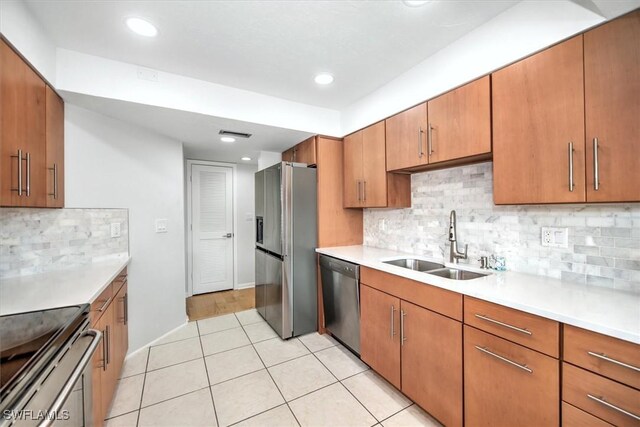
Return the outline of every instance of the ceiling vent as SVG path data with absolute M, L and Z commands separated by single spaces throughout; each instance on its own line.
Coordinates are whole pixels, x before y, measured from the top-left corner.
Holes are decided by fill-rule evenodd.
M 224 130 L 220 130 L 219 133 L 220 135 L 233 137 L 242 138 L 250 138 L 253 134 L 238 132 Z

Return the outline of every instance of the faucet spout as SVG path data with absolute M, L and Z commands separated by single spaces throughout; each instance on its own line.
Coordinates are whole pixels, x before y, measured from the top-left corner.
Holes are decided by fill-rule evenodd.
M 449 242 L 454 242 L 457 240 L 456 231 L 456 214 L 455 210 L 452 210 L 450 214 L 449 236 Z
M 465 249 L 463 253 L 458 250 L 457 240 L 457 236 L 456 213 L 453 209 L 450 214 L 449 236 L 450 246 L 450 263 L 458 263 L 458 259 L 467 259 L 467 253 L 468 245 L 465 245 Z

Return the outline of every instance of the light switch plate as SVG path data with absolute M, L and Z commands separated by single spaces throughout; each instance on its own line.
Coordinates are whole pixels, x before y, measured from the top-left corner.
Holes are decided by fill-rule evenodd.
M 111 238 L 116 238 L 121 236 L 121 227 L 120 223 L 111 223 L 110 226 L 110 232 Z
M 541 238 L 541 245 L 547 247 L 551 247 L 568 248 L 568 228 L 542 227 Z
M 156 219 L 155 222 L 155 232 L 158 233 L 167 233 L 167 219 Z

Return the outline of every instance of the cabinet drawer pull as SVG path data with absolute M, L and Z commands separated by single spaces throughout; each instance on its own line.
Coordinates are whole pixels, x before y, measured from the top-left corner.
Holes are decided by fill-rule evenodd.
M 640 416 L 637 415 L 621 408 L 606 401 L 605 401 L 604 397 L 598 397 L 587 393 L 587 397 L 609 408 L 619 412 L 628 416 L 636 420 L 640 421 Z
M 484 353 L 494 357 L 509 364 L 525 371 L 529 373 L 533 373 L 533 370 L 528 367 L 524 364 L 521 364 L 499 355 L 491 351 L 485 347 L 481 347 L 476 345 L 475 348 Z
M 99 312 L 103 312 L 109 304 L 111 300 L 111 298 L 108 298 L 103 304 L 97 311 Z
M 574 182 L 574 169 L 573 154 L 575 150 L 574 149 L 573 142 L 569 142 L 568 145 L 568 149 L 569 171 L 569 191 L 573 193 L 575 185 Z
M 396 334 L 395 329 L 394 314 L 396 310 L 393 304 L 390 307 L 390 337 L 393 341 L 393 338 Z
M 475 317 L 479 318 L 479 319 L 499 325 L 510 329 L 527 335 L 534 335 L 531 331 L 501 322 L 502 321 L 495 320 L 483 315 L 479 314 L 475 314 Z
M 26 196 L 30 198 L 30 182 L 31 162 L 31 157 L 30 153 L 26 153 Z
M 401 310 L 400 323 L 401 344 L 403 346 L 406 339 L 404 331 L 404 317 L 406 316 L 406 312 L 403 310 Z
M 591 356 L 595 357 L 620 366 L 633 370 L 637 372 L 640 372 L 640 368 L 611 358 L 607 356 L 603 353 L 599 353 L 588 351 L 587 353 Z
M 423 154 L 424 154 L 422 150 L 422 136 L 423 132 L 422 127 L 419 128 L 418 137 L 418 150 L 419 158 L 422 158 Z
M 598 147 L 598 138 L 596 137 L 594 138 L 593 139 L 593 148 L 594 170 L 594 190 L 597 191 L 599 190 L 599 170 Z
M 433 127 L 430 122 L 428 126 L 428 155 L 430 158 L 434 151 L 433 148 Z
M 13 189 L 10 191 L 14 191 L 18 192 L 18 196 L 22 196 L 23 191 L 22 172 L 22 162 L 23 158 L 21 149 L 17 149 L 17 155 L 13 155 L 10 157 L 19 159 L 18 160 L 18 166 L 17 170 L 18 174 L 18 187 L 17 189 Z

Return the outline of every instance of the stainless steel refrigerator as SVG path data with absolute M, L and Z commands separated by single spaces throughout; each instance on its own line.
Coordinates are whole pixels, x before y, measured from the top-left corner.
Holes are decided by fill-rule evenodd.
M 255 174 L 256 275 L 255 279 L 256 309 L 274 330 L 284 339 L 304 334 L 317 330 L 317 294 L 316 259 L 315 250 L 317 242 L 317 188 L 316 169 L 300 164 L 282 162 L 260 171 Z

